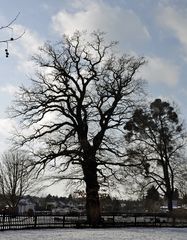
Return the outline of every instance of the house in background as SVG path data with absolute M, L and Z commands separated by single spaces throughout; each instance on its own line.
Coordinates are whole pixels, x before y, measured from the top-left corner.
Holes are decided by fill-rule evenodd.
M 18 208 L 18 213 L 21 214 L 30 213 L 34 213 L 35 211 L 36 203 L 34 203 L 31 199 L 27 198 L 23 198 L 19 201 Z

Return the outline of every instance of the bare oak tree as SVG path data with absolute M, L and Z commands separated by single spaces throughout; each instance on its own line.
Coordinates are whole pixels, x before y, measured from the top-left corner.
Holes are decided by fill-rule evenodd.
M 29 191 L 33 191 L 34 187 L 35 188 L 34 184 L 36 184 L 36 179 L 32 172 L 29 172 L 27 167 L 29 162 L 30 162 L 28 156 L 23 152 L 18 151 L 14 152 L 10 151 L 3 154 L 2 157 L 0 165 L 0 192 L 2 199 L 0 200 L 12 210 L 16 210 L 18 204 L 21 198 L 25 194 L 29 193 Z
M 34 57 L 35 62 L 38 64 L 39 68 L 36 79 L 32 79 L 32 87 L 21 87 L 19 93 L 16 97 L 15 104 L 12 111 L 13 116 L 18 118 L 21 122 L 22 132 L 17 135 L 17 144 L 27 146 L 30 142 L 35 145 L 34 153 L 36 157 L 35 165 L 45 168 L 50 163 L 59 170 L 60 179 L 83 180 L 86 186 L 86 201 L 87 217 L 90 224 L 95 225 L 99 223 L 101 212 L 100 214 L 99 191 L 101 181 L 106 184 L 109 177 L 116 177 L 120 166 L 124 166 L 124 148 L 121 138 L 123 134 L 123 127 L 129 115 L 142 92 L 142 80 L 134 78 L 136 74 L 145 61 L 143 58 L 133 57 L 125 55 L 114 54 L 116 42 L 107 43 L 104 39 L 104 34 L 100 32 L 95 32 L 89 35 L 89 41 L 85 40 L 85 35 L 77 31 L 72 37 L 64 36 L 63 40 L 54 46 L 48 43 L 44 47 L 40 49 L 40 54 Z

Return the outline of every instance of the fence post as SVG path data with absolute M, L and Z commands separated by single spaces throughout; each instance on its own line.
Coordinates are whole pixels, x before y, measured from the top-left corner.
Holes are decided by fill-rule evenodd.
M 115 224 L 115 215 L 113 213 L 113 224 Z
M 37 226 L 37 215 L 35 215 L 34 218 L 34 228 L 38 227 Z
M 136 225 L 137 222 L 137 218 L 135 214 L 135 227 L 137 224 Z
M 155 221 L 155 227 L 157 224 L 157 220 L 156 213 L 154 217 Z
M 63 217 L 63 229 L 65 226 L 65 214 Z
M 5 224 L 5 211 L 3 211 L 3 219 L 2 230 L 4 230 Z
M 175 217 L 173 217 L 172 222 L 173 227 L 175 227 L 176 223 L 175 225 L 176 222 L 175 219 L 176 221 Z

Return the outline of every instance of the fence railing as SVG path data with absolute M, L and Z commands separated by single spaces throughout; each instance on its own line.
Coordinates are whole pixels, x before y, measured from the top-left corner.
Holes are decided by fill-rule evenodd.
M 79 228 L 90 227 L 88 223 L 85 215 L 35 215 L 31 216 L 21 215 L 13 215 L 2 213 L 0 216 L 0 230 L 11 230 L 26 229 L 49 228 Z M 179 217 L 173 216 L 166 214 L 145 214 L 141 213 L 131 214 L 122 213 L 120 214 L 103 214 L 101 222 L 99 227 L 134 227 L 142 226 L 140 227 L 187 227 L 187 218 L 183 217 Z

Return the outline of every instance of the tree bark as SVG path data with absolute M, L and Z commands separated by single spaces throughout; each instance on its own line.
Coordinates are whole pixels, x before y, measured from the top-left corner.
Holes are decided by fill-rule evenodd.
M 86 205 L 87 219 L 89 224 L 94 227 L 98 226 L 100 222 L 101 218 L 100 204 L 99 197 L 99 186 L 97 178 L 97 166 L 96 161 L 92 159 L 93 160 L 85 161 L 85 162 L 83 166 L 84 179 L 86 184 Z
M 170 213 L 173 209 L 173 193 L 170 189 L 168 192 L 167 190 L 167 199 L 168 209 Z
M 170 180 L 168 168 L 168 163 L 166 166 L 164 163 L 163 167 L 164 175 L 166 186 L 166 194 L 167 200 L 168 210 L 170 213 L 173 209 L 173 187 L 170 182 Z

